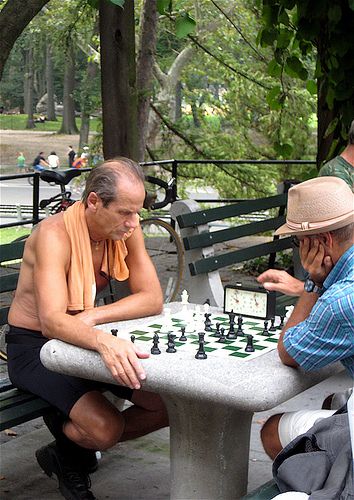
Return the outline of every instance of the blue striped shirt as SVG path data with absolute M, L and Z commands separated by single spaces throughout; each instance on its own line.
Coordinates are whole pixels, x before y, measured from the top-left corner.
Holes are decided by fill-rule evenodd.
M 283 340 L 284 347 L 289 355 L 305 370 L 315 370 L 340 360 L 354 379 L 354 245 L 343 254 L 327 277 L 323 285 L 325 291 L 317 301 L 307 319 L 286 331 Z

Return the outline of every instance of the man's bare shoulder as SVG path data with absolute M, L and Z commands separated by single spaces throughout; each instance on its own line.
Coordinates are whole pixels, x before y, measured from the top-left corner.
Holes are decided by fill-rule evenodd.
M 46 246 L 58 245 L 62 248 L 69 247 L 70 244 L 69 237 L 66 230 L 64 222 L 63 213 L 59 213 L 49 217 L 46 219 L 40 222 L 32 233 L 29 239 L 29 243 L 32 245 L 38 246 L 41 248 L 43 246 L 48 247 Z

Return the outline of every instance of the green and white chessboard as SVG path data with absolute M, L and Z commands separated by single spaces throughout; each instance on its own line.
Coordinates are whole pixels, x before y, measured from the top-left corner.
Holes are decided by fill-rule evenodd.
M 268 336 L 263 336 L 262 333 L 264 329 L 264 321 L 250 318 L 243 318 L 243 323 L 242 328 L 245 336 L 241 336 L 234 340 L 228 340 L 224 343 L 219 343 L 218 338 L 213 335 L 216 330 L 216 323 L 220 323 L 221 327 L 225 328 L 225 336 L 228 332 L 229 328 L 229 315 L 221 314 L 210 316 L 212 332 L 205 332 L 205 339 L 204 349 L 209 359 L 214 358 L 221 358 L 227 356 L 234 358 L 249 360 L 259 356 L 276 348 L 281 330 L 270 331 Z M 188 332 L 188 325 L 180 312 L 172 314 L 169 331 L 176 336 L 175 341 L 175 346 L 178 353 L 184 353 L 188 356 L 194 357 L 199 347 L 198 331 Z M 135 330 L 122 332 L 118 331 L 118 337 L 124 338 L 130 340 L 131 335 L 135 335 L 135 343 L 146 352 L 149 352 L 153 344 L 153 337 L 156 332 L 159 336 L 159 348 L 162 353 L 166 353 L 167 345 L 167 333 L 161 333 L 160 330 L 164 324 L 162 320 L 155 323 L 153 322 L 142 324 L 140 328 Z M 250 333 L 253 337 L 254 352 L 245 352 L 245 348 L 247 343 L 247 337 Z M 187 325 L 186 333 L 187 341 L 183 342 L 178 340 L 181 335 L 181 326 Z M 278 317 L 274 325 L 277 326 L 280 322 Z M 173 356 L 175 353 L 169 353 L 168 356 Z M 237 331 L 237 323 L 234 330 Z M 271 326 L 269 321 L 268 328 Z

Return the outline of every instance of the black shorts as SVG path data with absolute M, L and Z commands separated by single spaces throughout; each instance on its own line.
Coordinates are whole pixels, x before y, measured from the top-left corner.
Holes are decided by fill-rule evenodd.
M 40 356 L 41 347 L 50 339 L 45 338 L 40 332 L 12 326 L 10 325 L 9 333 L 6 335 L 8 362 L 8 371 L 10 379 L 14 386 L 18 388 L 32 393 L 47 401 L 68 416 L 75 403 L 85 394 L 92 391 L 110 391 L 119 398 L 131 400 L 133 392 L 133 390 L 127 387 L 88 380 L 77 377 L 62 374 L 49 370 L 41 363 Z

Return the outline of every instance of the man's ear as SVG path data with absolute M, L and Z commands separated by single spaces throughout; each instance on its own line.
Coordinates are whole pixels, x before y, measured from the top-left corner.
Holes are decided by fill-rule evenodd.
M 326 247 L 324 248 L 331 249 L 333 246 L 333 237 L 331 233 L 330 232 L 326 232 L 318 235 L 318 238 L 321 243 Z
M 98 195 L 94 192 L 90 192 L 87 198 L 87 207 L 96 211 L 97 208 L 100 201 L 100 199 Z

